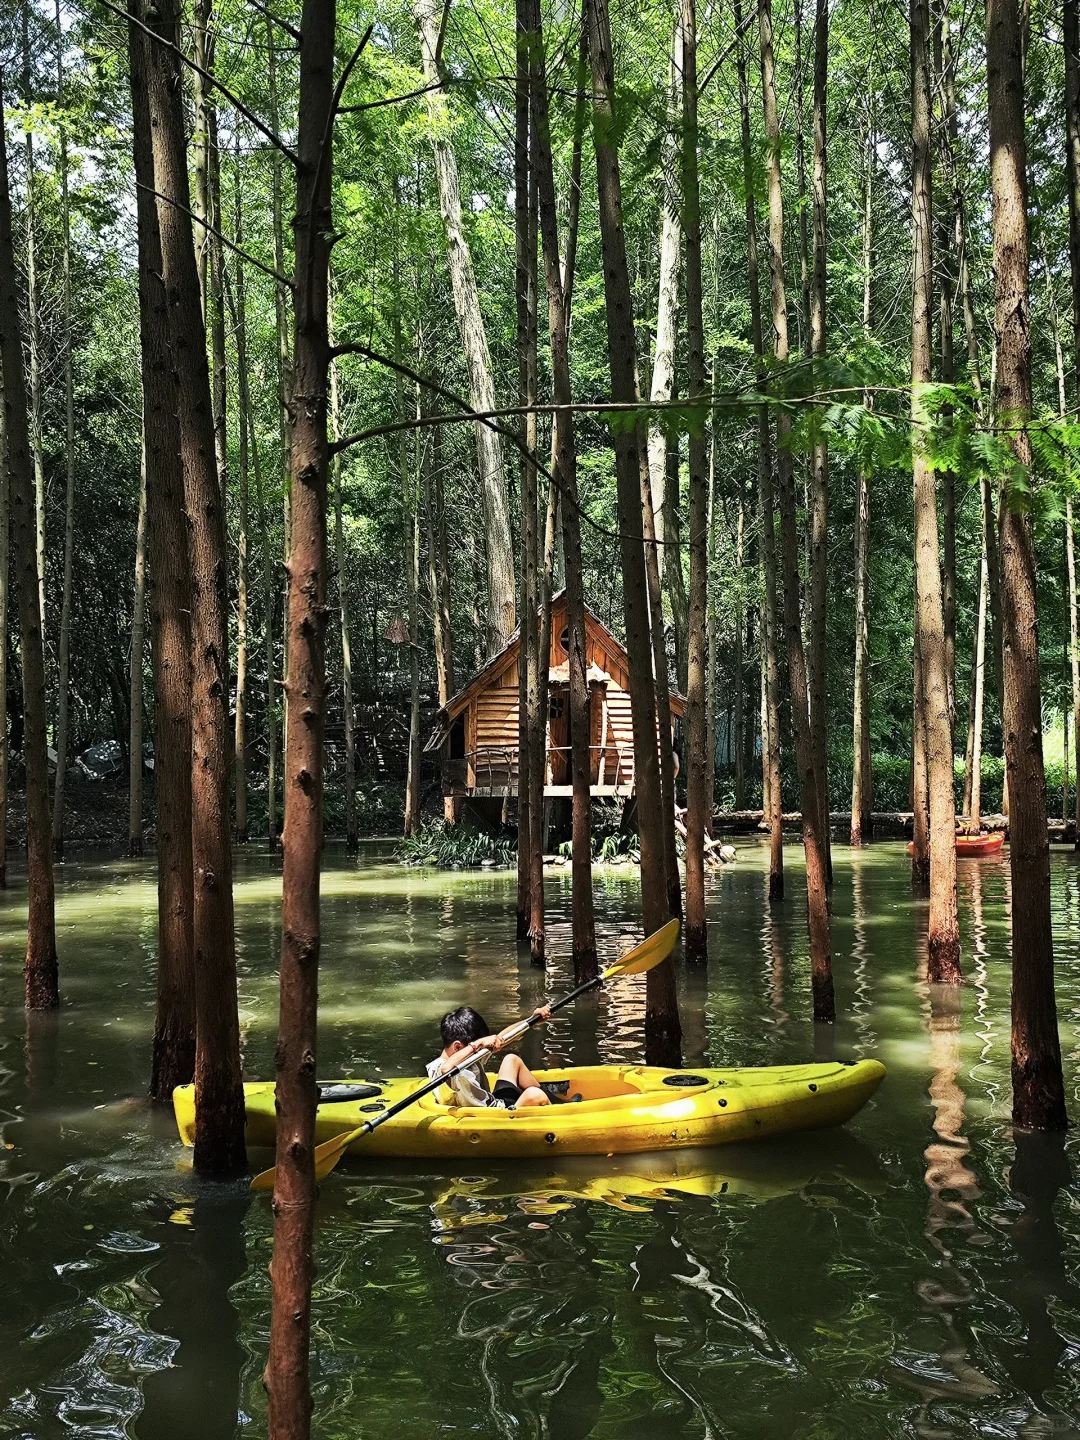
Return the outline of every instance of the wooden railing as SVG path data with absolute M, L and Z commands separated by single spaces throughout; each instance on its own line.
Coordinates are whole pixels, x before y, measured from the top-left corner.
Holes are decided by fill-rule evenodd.
M 490 794 L 516 791 L 518 780 L 518 747 L 488 746 L 443 762 L 444 780 L 457 787 Z M 621 785 L 632 785 L 634 772 L 632 747 L 610 742 L 606 745 L 591 745 L 591 787 L 617 789 Z M 571 746 L 547 747 L 544 783 L 546 788 L 554 784 L 552 760 L 554 756 L 565 757 L 565 784 L 571 784 Z

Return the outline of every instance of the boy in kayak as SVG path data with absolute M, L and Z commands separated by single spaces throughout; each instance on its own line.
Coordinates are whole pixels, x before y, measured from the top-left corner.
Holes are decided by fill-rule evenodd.
M 455 1105 L 462 1106 L 513 1109 L 552 1104 L 551 1099 L 519 1056 L 510 1052 L 502 1060 L 493 1093 L 490 1088 L 483 1061 L 479 1060 L 448 1081 Z M 499 1036 L 491 1034 L 485 1021 L 473 1007 L 463 1006 L 444 1015 L 439 1023 L 444 1048 L 440 1056 L 426 1066 L 428 1076 L 434 1079 L 481 1050 L 499 1051 Z M 540 1007 L 535 1013 L 546 1020 L 550 1014 L 550 1007 Z

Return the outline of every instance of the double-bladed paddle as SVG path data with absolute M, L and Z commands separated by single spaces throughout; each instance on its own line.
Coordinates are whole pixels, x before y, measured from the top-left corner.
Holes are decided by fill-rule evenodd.
M 673 949 L 679 934 L 679 920 L 671 920 L 593 979 L 586 981 L 550 1005 L 547 1017 L 535 1014 L 504 1029 L 498 1036 L 500 1050 L 557 1011 L 565 1007 L 581 995 L 614 978 L 648 971 L 666 959 Z M 328 1175 L 354 1141 L 372 1132 L 382 1124 L 446 1083 L 460 1072 L 492 1054 L 492 1049 L 483 1049 L 469 1055 L 466 1059 L 351 1131 L 343 1133 L 316 1147 L 314 1153 L 316 1181 L 320 1181 Z M 276 1179 L 276 1166 L 255 1176 L 250 1187 L 257 1191 L 272 1190 Z

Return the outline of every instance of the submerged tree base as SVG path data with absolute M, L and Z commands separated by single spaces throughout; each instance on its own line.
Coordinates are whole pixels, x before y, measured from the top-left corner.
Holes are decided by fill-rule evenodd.
M 929 983 L 955 985 L 960 984 L 962 980 L 960 961 L 960 942 L 958 936 L 930 936 L 928 943 L 927 971 Z
M 707 964 L 708 952 L 707 925 L 687 926 L 684 930 L 684 947 L 687 963 L 692 965 L 703 966 Z
M 1014 1056 L 1012 1066 L 1013 1107 L 1012 1118 L 1014 1126 L 1027 1131 L 1063 1132 L 1069 1128 L 1060 1062 L 1056 1065 L 1032 1060 L 1020 1061 Z

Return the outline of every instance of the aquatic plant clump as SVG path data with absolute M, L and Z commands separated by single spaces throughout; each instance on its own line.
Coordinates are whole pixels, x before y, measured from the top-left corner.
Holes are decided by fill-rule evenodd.
M 506 868 L 516 864 L 517 848 L 514 836 L 506 834 L 495 834 L 464 824 L 450 825 L 445 820 L 428 823 L 412 835 L 402 837 L 397 844 L 397 856 L 403 863 L 415 866 L 429 866 L 447 869 Z

